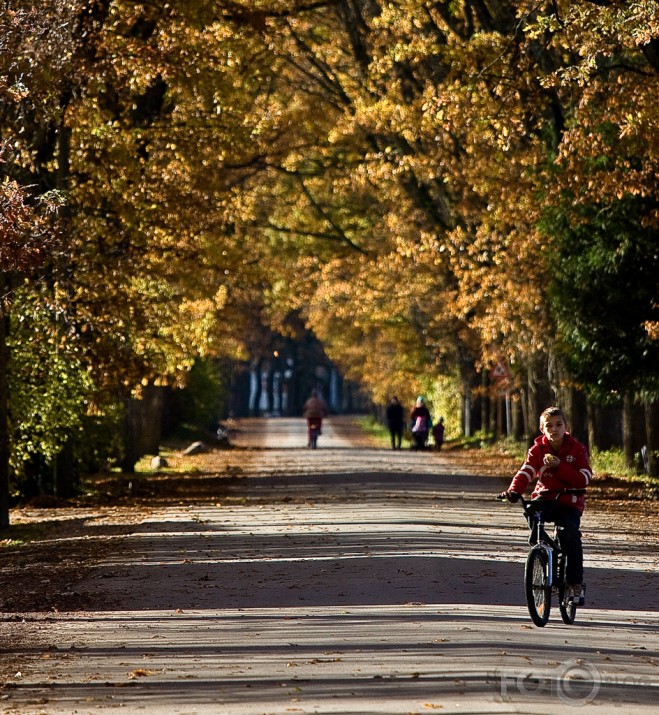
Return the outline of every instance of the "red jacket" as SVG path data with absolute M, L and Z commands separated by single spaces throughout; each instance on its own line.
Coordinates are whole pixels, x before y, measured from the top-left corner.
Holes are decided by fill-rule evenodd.
M 554 450 L 545 435 L 537 437 L 529 450 L 525 461 L 512 480 L 509 490 L 522 494 L 533 480 L 538 478 L 531 497 L 554 498 L 562 489 L 583 489 L 588 486 L 592 478 L 592 471 L 590 466 L 586 447 L 566 432 L 559 450 Z M 582 513 L 585 505 L 585 495 L 563 494 L 558 499 L 560 504 L 578 509 Z M 543 459 L 546 454 L 553 454 L 561 460 L 557 467 L 550 467 L 543 464 Z

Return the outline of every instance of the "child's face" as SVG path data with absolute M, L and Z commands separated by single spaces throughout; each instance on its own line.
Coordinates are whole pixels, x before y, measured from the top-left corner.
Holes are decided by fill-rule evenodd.
M 542 431 L 549 441 L 552 446 L 560 446 L 566 431 L 566 425 L 562 416 L 550 416 L 544 422 L 542 426 Z

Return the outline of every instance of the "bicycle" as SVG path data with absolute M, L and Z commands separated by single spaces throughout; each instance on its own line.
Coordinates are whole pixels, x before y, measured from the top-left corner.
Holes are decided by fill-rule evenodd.
M 537 500 L 527 501 L 520 495 L 519 499 L 531 531 L 531 547 L 526 560 L 524 578 L 526 603 L 532 620 L 535 625 L 541 627 L 545 626 L 549 619 L 552 595 L 557 595 L 561 618 L 565 624 L 570 625 L 575 621 L 577 607 L 584 605 L 585 583 L 579 597 L 568 591 L 565 579 L 566 567 L 566 555 L 560 546 L 560 534 L 562 527 L 556 525 L 551 536 L 545 531 L 545 521 L 543 510 L 537 505 L 551 500 Z M 565 490 L 561 493 L 583 493 L 583 490 Z

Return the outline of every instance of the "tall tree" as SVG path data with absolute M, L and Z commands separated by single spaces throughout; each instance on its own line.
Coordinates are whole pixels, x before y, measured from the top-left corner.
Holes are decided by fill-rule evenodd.
M 258 353 L 267 342 L 251 334 L 264 319 L 283 327 L 290 312 L 302 316 L 326 343 L 329 354 L 380 399 L 386 392 L 416 389 L 418 378 L 441 371 L 462 374 L 465 385 L 474 384 L 473 371 L 507 361 L 518 389 L 541 396 L 537 382 L 549 383 L 558 340 L 568 334 L 548 289 L 558 268 L 552 259 L 563 239 L 545 230 L 548 217 L 565 217 L 564 236 L 580 234 L 580 221 L 592 222 L 607 253 L 596 207 L 635 206 L 635 228 L 649 238 L 656 229 L 657 18 L 656 3 L 433 1 L 333 0 L 329 2 L 159 2 L 51 0 L 43 13 L 15 0 L 8 15 L 0 92 L 11 99 L 0 112 L 0 132 L 12 143 L 11 176 L 20 183 L 67 190 L 69 250 L 54 263 L 47 279 L 57 288 L 58 308 L 94 381 L 94 402 L 137 399 L 144 385 L 181 384 L 198 356 Z M 657 323 L 652 313 L 642 317 L 650 338 Z M 589 254 L 586 242 L 575 255 Z
M 9 526 L 9 489 L 10 435 L 8 410 L 9 398 L 9 386 L 7 378 L 9 365 L 9 354 L 8 343 L 11 307 L 18 276 L 25 277 L 43 265 L 45 259 L 56 246 L 59 238 L 53 216 L 58 202 L 47 195 L 36 200 L 16 183 L 5 180 L 0 186 L 0 529 Z

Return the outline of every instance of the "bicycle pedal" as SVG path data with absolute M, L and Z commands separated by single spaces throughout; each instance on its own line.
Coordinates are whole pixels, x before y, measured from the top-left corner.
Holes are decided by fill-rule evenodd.
M 567 607 L 572 604 L 578 607 L 585 605 L 585 597 L 583 592 L 578 596 L 573 595 L 575 594 L 566 595 L 563 600 L 563 606 Z
M 585 604 L 585 599 L 586 585 L 582 583 L 582 588 L 579 596 L 576 600 L 576 605 L 580 606 L 584 606 Z

